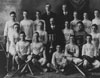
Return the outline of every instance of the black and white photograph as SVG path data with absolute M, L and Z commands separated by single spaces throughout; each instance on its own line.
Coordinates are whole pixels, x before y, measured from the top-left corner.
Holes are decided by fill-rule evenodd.
M 0 0 L 0 78 L 100 78 L 100 0 Z

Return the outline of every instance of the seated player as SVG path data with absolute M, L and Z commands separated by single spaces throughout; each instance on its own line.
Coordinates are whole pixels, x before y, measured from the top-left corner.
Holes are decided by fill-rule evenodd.
M 72 29 L 70 29 L 70 25 L 69 25 L 68 21 L 65 21 L 65 27 L 63 31 L 63 33 L 65 37 L 66 43 L 67 45 L 69 43 L 69 39 L 70 35 L 74 35 L 74 33 Z
M 20 41 L 16 43 L 16 51 L 17 53 L 15 57 L 16 62 L 18 65 L 18 70 L 22 64 L 26 61 L 27 61 L 27 57 L 30 53 L 30 46 L 29 41 L 28 43 L 25 39 L 25 34 L 26 33 L 22 32 L 20 34 Z
M 98 26 L 95 24 L 93 24 L 91 28 L 91 33 L 90 34 L 92 37 L 92 43 L 96 49 L 96 54 L 97 52 L 96 56 L 99 56 L 99 52 L 100 40 L 100 33 L 98 33 Z
M 63 52 L 62 53 L 60 45 L 57 45 L 56 48 L 56 50 L 53 54 L 51 63 L 53 64 L 49 65 L 52 69 L 56 70 L 56 73 L 60 71 L 64 70 L 65 66 L 67 65 L 67 61 L 64 56 L 65 56 Z
M 45 46 L 44 48 L 43 43 L 42 44 L 39 40 L 39 33 L 37 32 L 35 32 L 33 36 L 33 41 L 30 46 L 31 55 L 29 56 L 28 60 L 31 60 L 32 58 L 32 63 L 35 65 L 40 66 L 44 66 L 46 62 L 45 50 Z
M 68 44 L 66 44 L 65 49 L 65 56 L 66 56 L 68 61 L 70 62 L 74 62 L 76 64 L 80 63 L 82 61 L 79 57 L 78 59 L 79 55 L 79 48 L 74 42 L 74 38 L 75 40 L 74 35 L 70 35 L 70 43 Z
M 86 13 L 83 13 L 83 21 L 82 21 L 85 27 L 85 31 L 88 33 L 92 32 L 91 31 L 92 20 L 91 22 L 88 18 L 88 13 L 84 12 Z
M 100 67 L 100 62 L 95 58 L 96 52 L 96 50 L 93 44 L 91 43 L 92 37 L 91 35 L 87 35 L 86 39 L 87 43 L 83 45 L 82 51 L 83 63 L 83 67 L 87 68 L 88 69 L 93 68 L 94 69 Z

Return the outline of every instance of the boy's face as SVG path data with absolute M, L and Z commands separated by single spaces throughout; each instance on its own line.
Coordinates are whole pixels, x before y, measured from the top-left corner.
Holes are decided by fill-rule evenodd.
M 87 41 L 87 42 L 91 42 L 91 37 L 89 36 L 86 37 Z
M 28 14 L 25 10 L 23 13 L 23 17 L 27 17 Z
M 94 26 L 92 26 L 92 31 L 95 32 L 96 31 L 96 27 Z
M 97 17 L 99 16 L 99 12 L 97 11 L 98 10 L 94 11 L 94 16 Z
M 33 38 L 36 42 L 38 39 L 38 34 L 36 32 L 33 36 Z
M 40 17 L 40 12 L 36 12 L 36 17 Z
M 17 31 L 19 30 L 19 26 L 18 25 L 14 25 L 14 30 Z
M 24 34 L 20 34 L 20 38 L 21 40 L 25 40 L 25 35 Z
M 61 51 L 61 47 L 59 46 L 57 46 L 56 49 L 59 53 Z
M 78 23 L 77 26 L 78 31 L 82 29 L 82 24 L 80 23 Z
M 45 6 L 46 13 L 48 11 L 51 11 L 51 8 L 49 4 Z
M 88 16 L 87 13 L 84 13 L 83 16 L 85 18 L 89 17 Z
M 12 14 L 10 15 L 12 20 L 16 18 L 16 15 L 14 14 Z
M 70 42 L 74 43 L 72 42 L 74 42 L 74 37 L 72 35 L 70 38 Z

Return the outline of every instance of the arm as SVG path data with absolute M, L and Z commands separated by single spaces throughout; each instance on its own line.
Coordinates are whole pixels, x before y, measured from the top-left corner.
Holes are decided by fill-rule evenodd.
M 76 50 L 75 57 L 79 57 L 79 48 L 80 47 L 76 46 Z
M 52 61 L 50 62 L 54 65 L 52 66 L 56 66 L 56 60 L 55 53 L 53 53 L 52 57 Z
M 43 37 L 45 37 L 44 44 L 47 44 L 48 38 L 47 32 L 45 32 L 45 36 Z
M 85 46 L 83 44 L 82 51 L 82 56 L 85 55 Z
M 17 41 L 16 47 L 16 51 L 18 56 L 20 57 L 21 56 L 20 49 Z
M 8 26 L 7 22 L 6 22 L 4 30 L 4 35 L 5 45 L 7 42 L 7 38 L 8 30 Z
M 69 57 L 71 55 L 69 54 L 68 53 L 68 45 L 66 45 L 65 48 L 65 56 Z

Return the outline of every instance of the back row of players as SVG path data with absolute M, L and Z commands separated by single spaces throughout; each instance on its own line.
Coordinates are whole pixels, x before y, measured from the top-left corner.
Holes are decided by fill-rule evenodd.
M 6 44 L 6 52 L 8 52 L 12 57 L 13 55 L 13 61 L 16 60 L 18 67 L 19 68 L 21 64 L 20 61 L 22 61 L 26 59 L 22 57 L 25 56 L 25 57 L 29 56 L 28 60 L 30 60 L 31 57 L 33 62 L 33 64 L 37 60 L 43 65 L 47 62 L 49 62 L 50 64 L 51 60 L 53 65 L 56 69 L 57 67 L 58 66 L 65 66 L 65 56 L 67 56 L 66 59 L 70 61 L 72 61 L 73 60 L 75 64 L 82 61 L 83 58 L 85 58 L 83 65 L 85 66 L 89 63 L 91 63 L 96 68 L 100 66 L 99 58 L 100 40 L 100 33 L 99 35 L 100 29 L 100 23 L 99 10 L 95 10 L 94 13 L 95 18 L 91 21 L 88 18 L 88 13 L 83 13 L 83 21 L 79 20 L 78 18 L 78 14 L 75 10 L 73 13 L 73 20 L 71 21 L 69 14 L 69 13 L 66 8 L 67 6 L 66 4 L 62 5 L 62 14 L 58 16 L 58 15 L 52 12 L 51 11 L 51 6 L 50 4 L 46 4 L 45 6 L 46 14 L 45 12 L 42 16 L 40 11 L 36 11 L 36 20 L 32 21 L 32 20 L 28 18 L 28 11 L 23 11 L 23 20 L 19 22 L 17 22 L 16 17 L 16 13 L 14 12 L 10 12 L 11 20 L 6 22 L 6 24 L 4 30 L 4 37 Z M 41 52 L 42 54 L 42 56 L 41 56 Z M 61 52 L 63 51 L 64 53 Z M 64 60 L 63 58 L 64 56 Z M 33 56 L 30 56 L 31 55 Z

